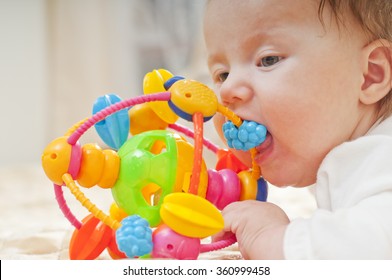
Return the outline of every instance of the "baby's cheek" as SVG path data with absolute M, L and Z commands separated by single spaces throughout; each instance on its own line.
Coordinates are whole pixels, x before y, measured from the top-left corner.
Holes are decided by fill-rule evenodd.
M 224 116 L 218 113 L 214 115 L 213 120 L 214 125 L 216 130 L 217 131 L 219 136 L 222 140 L 222 141 L 226 142 L 224 137 L 222 128 L 224 123 L 226 121 Z

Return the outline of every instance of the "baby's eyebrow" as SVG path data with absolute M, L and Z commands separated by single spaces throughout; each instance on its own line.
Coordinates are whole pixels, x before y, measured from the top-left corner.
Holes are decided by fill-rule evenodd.
M 224 59 L 222 54 L 208 54 L 207 57 L 207 63 L 208 67 L 213 67 L 211 66 L 219 62 L 222 62 L 223 60 Z
M 208 67 L 212 67 L 211 66 L 216 60 L 214 55 L 208 55 L 207 58 L 207 63 Z

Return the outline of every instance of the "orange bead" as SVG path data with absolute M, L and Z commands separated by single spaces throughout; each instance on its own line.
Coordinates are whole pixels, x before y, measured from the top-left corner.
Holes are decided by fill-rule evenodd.
M 241 171 L 241 172 L 237 174 L 241 184 L 241 189 L 240 200 L 252 200 L 256 199 L 257 195 L 258 186 L 257 184 L 257 180 L 253 178 L 252 173 L 249 171 Z
M 67 141 L 67 137 L 61 137 L 54 140 L 49 144 L 48 144 L 43 153 L 41 159 L 42 165 L 45 173 L 48 178 L 54 183 L 58 185 L 62 185 L 63 183 L 62 177 L 66 172 L 67 174 L 71 159 L 72 147 Z
M 104 160 L 104 167 L 100 178 L 98 184 L 101 188 L 111 188 L 115 183 L 117 179 L 119 171 L 120 165 L 120 158 L 116 152 L 112 150 L 106 149 L 108 150 L 103 150 Z
M 80 185 L 84 187 L 89 188 L 97 184 L 99 181 L 104 168 L 105 161 L 105 157 L 103 153 L 101 148 L 96 144 L 87 144 L 82 146 L 82 157 L 80 171 L 76 179 Z
M 149 205 L 154 206 L 152 205 L 157 205 L 158 200 L 159 202 L 161 192 L 161 188 L 157 185 L 153 183 L 149 183 L 142 189 L 142 193 L 144 198 Z

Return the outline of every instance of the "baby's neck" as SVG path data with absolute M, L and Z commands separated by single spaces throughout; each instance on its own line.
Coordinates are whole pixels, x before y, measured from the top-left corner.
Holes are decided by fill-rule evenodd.
M 360 117 L 354 130 L 350 138 L 350 140 L 354 140 L 366 134 L 382 120 L 382 116 L 379 110 L 378 111 L 378 106 L 374 105 L 376 106 L 366 106 L 361 117 Z

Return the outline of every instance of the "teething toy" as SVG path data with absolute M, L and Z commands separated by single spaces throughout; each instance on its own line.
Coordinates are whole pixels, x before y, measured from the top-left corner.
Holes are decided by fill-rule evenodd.
M 96 259 L 106 248 L 112 258 L 137 257 L 196 259 L 200 253 L 221 249 L 234 243 L 235 237 L 209 244 L 201 244 L 200 240 L 221 231 L 224 224 L 220 210 L 234 201 L 249 199 L 265 201 L 267 196 L 267 186 L 254 159 L 256 152 L 255 147 L 263 142 L 267 132 L 264 126 L 251 121 L 243 121 L 231 111 L 219 103 L 212 90 L 199 82 L 174 75 L 162 68 L 146 74 L 143 83 L 144 95 L 125 100 L 116 95 L 106 95 L 97 99 L 93 106 L 93 115 L 71 127 L 65 135 L 54 140 L 45 148 L 42 157 L 42 166 L 48 178 L 53 182 L 56 199 L 63 214 L 75 228 L 70 244 L 70 259 Z M 250 151 L 253 163 L 251 169 L 242 164 L 230 151 L 221 149 L 203 137 L 203 123 L 211 119 L 217 113 L 222 113 L 229 121 L 223 126 L 224 134 L 230 147 Z M 81 188 L 91 188 L 95 186 L 111 190 L 114 201 L 107 215 L 86 197 Z M 66 203 L 63 192 L 65 186 L 90 213 L 81 222 L 76 218 Z M 101 138 L 110 148 L 105 150 L 93 143 L 81 144 L 80 139 L 93 125 Z M 208 169 L 203 157 L 204 146 L 218 156 L 216 169 Z M 178 117 L 193 122 L 194 131 L 176 123 Z M 186 139 L 193 139 L 193 144 Z
M 265 127 L 262 125 L 252 121 L 244 121 L 238 129 L 230 120 L 223 125 L 223 129 L 224 135 L 230 148 L 234 148 L 238 150 L 248 150 L 257 146 L 261 144 L 265 139 L 267 131 Z

